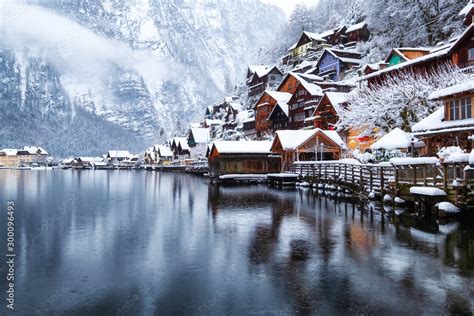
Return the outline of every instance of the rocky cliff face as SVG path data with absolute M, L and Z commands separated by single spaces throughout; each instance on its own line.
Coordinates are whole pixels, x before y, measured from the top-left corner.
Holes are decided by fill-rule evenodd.
M 185 128 L 191 120 L 203 115 L 205 106 L 233 90 L 233 85 L 241 79 L 248 64 L 256 61 L 259 50 L 270 44 L 285 19 L 282 12 L 257 0 L 214 1 L 208 0 L 133 0 L 127 1 L 95 0 L 28 1 L 28 5 L 11 2 L 0 4 L 3 16 L 0 22 L 0 103 L 3 125 L 0 131 L 1 147 L 19 146 L 25 144 L 40 144 L 57 155 L 78 154 L 97 154 L 108 148 L 121 148 L 141 151 L 149 142 L 155 142 Z

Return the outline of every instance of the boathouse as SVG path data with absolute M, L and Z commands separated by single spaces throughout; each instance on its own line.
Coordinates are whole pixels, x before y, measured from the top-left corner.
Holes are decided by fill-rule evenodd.
M 342 151 L 345 147 L 344 142 L 336 131 L 322 130 L 318 128 L 310 130 L 287 130 L 277 131 L 271 147 L 272 154 L 281 158 L 281 171 L 288 171 L 293 163 L 297 161 L 335 160 L 340 159 L 342 155 Z
M 279 172 L 280 168 L 280 162 L 279 158 L 272 155 L 271 150 L 272 141 L 216 141 L 213 144 L 211 149 L 208 154 L 208 161 L 211 177 L 218 177 L 224 175 L 236 175 L 263 174 Z

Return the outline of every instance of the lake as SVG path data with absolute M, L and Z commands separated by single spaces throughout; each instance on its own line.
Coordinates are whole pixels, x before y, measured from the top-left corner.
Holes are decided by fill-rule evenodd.
M 466 224 L 451 223 L 438 226 L 435 221 L 397 218 L 360 205 L 333 193 L 334 197 L 308 189 L 277 190 L 263 185 L 231 187 L 213 185 L 203 178 L 189 175 L 146 171 L 75 171 L 71 170 L 25 171 L 1 170 L 0 175 L 0 194 L 2 206 L 0 221 L 2 267 L 0 314 L 6 313 L 6 259 L 7 204 L 11 199 L 15 204 L 15 315 L 106 315 L 247 314 L 270 315 L 313 314 L 408 314 L 470 313 L 474 307 L 474 228 Z

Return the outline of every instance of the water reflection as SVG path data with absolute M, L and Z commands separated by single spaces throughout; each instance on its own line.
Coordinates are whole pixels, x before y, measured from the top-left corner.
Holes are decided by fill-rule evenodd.
M 17 172 L 5 171 L 0 172 L 0 195 L 4 203 L 11 199 L 17 201 L 17 313 L 22 314 L 77 314 L 98 315 L 122 313 L 126 315 L 185 314 L 281 314 L 306 313 L 325 314 L 370 313 L 376 314 L 455 313 L 469 312 L 474 307 L 474 229 L 466 223 L 441 225 L 432 220 L 386 215 L 378 205 L 365 206 L 341 192 L 321 192 L 309 189 L 278 190 L 260 186 L 227 187 L 209 184 L 202 178 L 181 174 L 162 174 L 154 172 L 114 171 L 70 171 Z M 5 234 L 5 217 L 1 216 L 0 233 Z

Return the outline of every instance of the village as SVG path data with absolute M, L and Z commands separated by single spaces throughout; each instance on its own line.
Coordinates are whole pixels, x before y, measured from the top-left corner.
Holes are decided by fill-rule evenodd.
M 357 48 L 370 38 L 370 25 L 363 21 L 353 25 L 345 25 L 322 33 L 302 32 L 298 41 L 288 49 L 288 54 L 283 56 L 279 65 L 254 65 L 248 67 L 246 79 L 246 95 L 226 97 L 220 102 L 206 108 L 202 122 L 191 124 L 188 134 L 169 139 L 165 144 L 153 146 L 146 150 L 144 158 L 147 168 L 162 170 L 185 170 L 210 176 L 214 181 L 230 183 L 267 181 L 274 184 L 325 187 L 362 194 L 366 198 L 394 202 L 417 201 L 435 204 L 445 211 L 454 211 L 474 205 L 474 78 L 474 26 L 473 22 L 474 4 L 470 2 L 459 14 L 463 16 L 465 28 L 460 36 L 434 47 L 393 47 L 384 60 L 374 64 L 364 64 L 364 55 Z M 462 79 L 438 89 L 429 89 L 426 101 L 437 105 L 433 112 L 420 114 L 419 121 L 412 125 L 384 129 L 376 124 L 368 124 L 351 113 L 356 112 L 351 106 L 355 90 L 363 86 L 372 93 L 383 89 L 385 85 L 399 81 L 411 75 L 415 81 L 420 78 L 449 77 L 451 72 Z M 381 109 L 369 106 L 367 115 Z M 407 114 L 400 112 L 394 114 L 403 118 Z
M 213 105 L 207 107 L 201 122 L 191 124 L 187 133 L 146 149 L 143 154 L 135 155 L 123 150 L 112 150 L 99 157 L 73 157 L 54 162 L 50 159 L 46 150 L 37 146 L 27 146 L 21 149 L 4 149 L 0 151 L 0 167 L 24 169 L 51 167 L 63 169 L 130 169 L 168 171 L 182 171 L 209 176 L 213 182 L 240 183 L 266 182 L 278 186 L 297 186 L 321 188 L 358 194 L 363 198 L 393 203 L 422 202 L 429 208 L 435 204 L 445 212 L 456 212 L 474 205 L 474 99 L 474 5 L 471 1 L 460 13 L 464 18 L 465 28 L 460 36 L 435 47 L 393 47 L 384 60 L 374 64 L 364 64 L 364 55 L 358 48 L 370 38 L 370 25 L 363 21 L 353 25 L 344 25 L 322 33 L 302 32 L 298 41 L 290 47 L 278 65 L 253 65 L 248 67 L 243 94 L 227 97 Z M 437 106 L 433 111 L 423 111 L 414 125 L 407 124 L 406 117 L 415 114 L 395 111 L 402 123 L 379 124 L 380 120 L 367 121 L 364 117 L 383 110 L 367 102 L 367 112 L 357 111 L 353 104 L 363 104 L 365 98 L 384 89 L 396 88 L 397 83 L 411 76 L 414 81 L 434 77 L 450 77 L 443 88 L 430 90 L 424 101 Z

